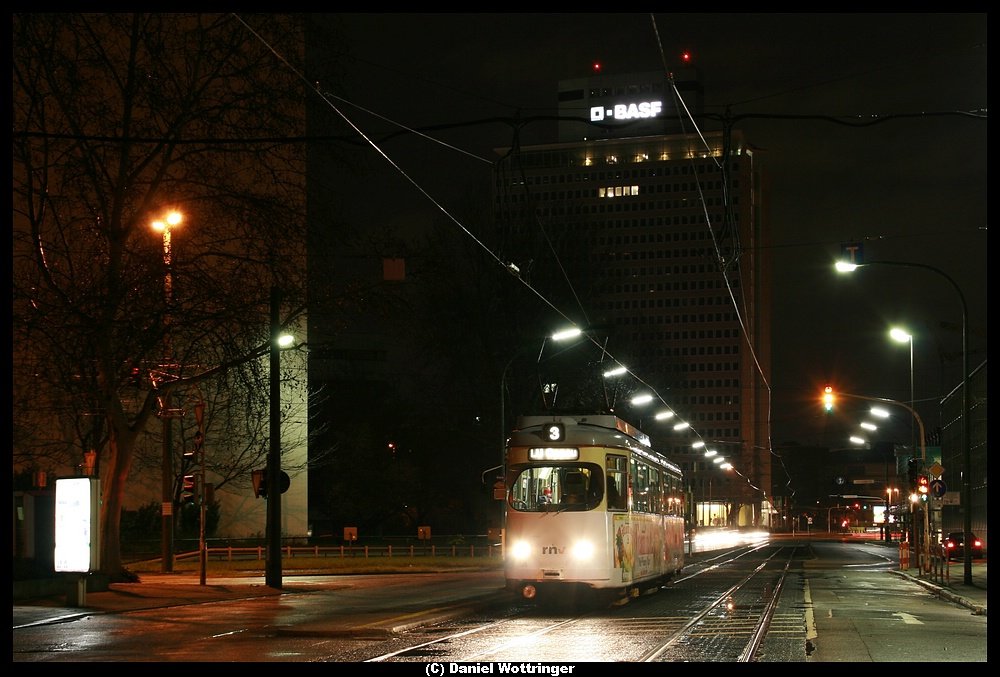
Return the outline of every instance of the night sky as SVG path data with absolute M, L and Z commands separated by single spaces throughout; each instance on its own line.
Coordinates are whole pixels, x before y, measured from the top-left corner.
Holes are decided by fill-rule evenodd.
M 314 21 L 327 21 L 351 56 L 341 63 L 339 111 L 375 140 L 406 126 L 456 125 L 431 134 L 455 148 L 449 149 L 412 134 L 386 139 L 380 147 L 399 166 L 398 170 L 372 152 L 372 165 L 383 169 L 386 186 L 399 188 L 377 219 L 390 228 L 440 216 L 441 210 L 457 209 L 469 180 L 487 186 L 496 149 L 512 145 L 512 128 L 503 118 L 555 115 L 558 80 L 589 76 L 596 61 L 607 75 L 679 67 L 679 54 L 690 50 L 703 82 L 706 114 L 744 116 L 738 126 L 763 163 L 768 188 L 764 198 L 773 251 L 772 441 L 845 447 L 845 429 L 834 425 L 818 403 L 822 386 L 829 383 L 846 392 L 905 401 L 910 400 L 910 351 L 887 337 L 891 323 L 904 324 L 915 334 L 913 380 L 916 406 L 929 430 L 939 425 L 937 401 L 961 382 L 961 306 L 958 293 L 940 273 L 892 266 L 872 266 L 846 280 L 832 271 L 843 243 L 864 241 L 866 259 L 930 265 L 955 280 L 968 304 L 969 362 L 973 370 L 986 359 L 986 202 L 987 14 L 385 14 L 311 15 Z M 521 144 L 556 142 L 555 122 L 533 122 L 522 127 Z M 697 123 L 708 132 L 719 128 L 717 121 L 706 119 Z M 373 209 L 360 191 L 355 208 Z M 899 434 L 909 438 L 909 420 Z

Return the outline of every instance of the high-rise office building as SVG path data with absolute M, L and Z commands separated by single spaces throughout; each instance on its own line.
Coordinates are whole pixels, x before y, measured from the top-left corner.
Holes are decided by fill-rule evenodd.
M 597 76 L 561 82 L 558 93 L 560 117 L 558 143 L 503 149 L 496 169 L 493 202 L 500 254 L 540 296 L 585 328 L 599 328 L 606 336 L 606 350 L 660 396 L 661 400 L 690 428 L 679 432 L 648 417 L 640 422 L 657 447 L 681 463 L 689 484 L 694 525 L 770 525 L 772 513 L 769 418 L 771 296 L 761 174 L 754 151 L 736 130 L 705 132 L 700 129 L 701 90 L 695 71 L 688 69 L 671 77 L 663 72 Z M 732 470 L 722 471 L 714 460 L 721 457 L 732 463 Z

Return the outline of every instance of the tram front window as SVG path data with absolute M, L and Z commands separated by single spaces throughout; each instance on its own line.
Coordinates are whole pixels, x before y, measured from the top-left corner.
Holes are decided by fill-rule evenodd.
M 580 511 L 593 509 L 600 503 L 603 496 L 604 486 L 603 472 L 597 465 L 554 466 L 534 466 L 523 469 L 517 474 L 510 491 L 510 505 L 514 510 L 530 512 L 567 511 Z

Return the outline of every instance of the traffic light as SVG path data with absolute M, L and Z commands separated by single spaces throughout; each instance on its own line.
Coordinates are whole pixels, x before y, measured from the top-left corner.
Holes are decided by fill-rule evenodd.
M 929 488 L 929 477 L 925 474 L 919 474 L 917 480 L 917 491 L 920 498 L 921 502 L 925 502 L 928 500 Z
M 908 460 L 908 477 L 910 489 L 916 489 L 917 485 L 918 476 L 922 468 L 921 460 L 913 457 Z
M 182 484 L 181 488 L 180 501 L 182 505 L 191 504 L 195 503 L 196 485 L 196 480 L 195 475 L 191 474 L 182 476 Z
M 824 407 L 827 412 L 831 412 L 834 406 L 835 398 L 832 387 L 828 385 L 824 387 L 823 400 Z

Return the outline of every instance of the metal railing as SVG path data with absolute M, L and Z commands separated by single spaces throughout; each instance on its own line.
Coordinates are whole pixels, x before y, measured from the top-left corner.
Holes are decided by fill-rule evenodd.
M 326 557 L 343 558 L 441 557 L 460 557 L 498 559 L 502 558 L 502 549 L 500 545 L 493 544 L 483 545 L 437 545 L 433 544 L 421 545 L 412 544 L 401 545 L 383 544 L 385 545 L 341 545 L 337 546 L 301 545 L 297 546 L 287 545 L 282 547 L 282 557 L 292 558 L 299 557 L 322 558 Z M 266 545 L 261 544 L 256 546 L 223 546 L 207 547 L 207 559 L 218 561 L 254 560 L 264 561 L 266 557 Z M 197 559 L 200 553 L 196 550 L 188 552 L 179 552 L 175 555 L 176 559 Z

